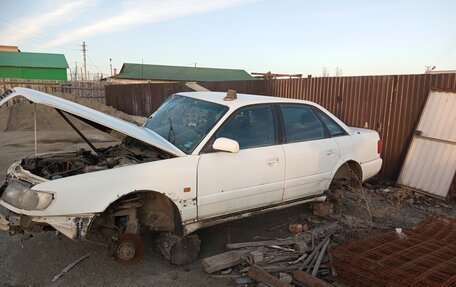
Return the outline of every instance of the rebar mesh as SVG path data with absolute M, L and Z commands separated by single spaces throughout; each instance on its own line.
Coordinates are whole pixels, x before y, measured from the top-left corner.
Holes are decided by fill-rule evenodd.
M 398 236 L 395 231 L 391 231 L 351 242 L 331 248 L 329 252 L 332 256 L 332 265 L 337 271 L 337 281 L 348 286 L 413 286 L 419 287 L 423 286 L 436 287 L 456 286 L 456 218 L 444 216 L 430 216 L 417 225 L 414 229 L 403 232 L 406 236 Z

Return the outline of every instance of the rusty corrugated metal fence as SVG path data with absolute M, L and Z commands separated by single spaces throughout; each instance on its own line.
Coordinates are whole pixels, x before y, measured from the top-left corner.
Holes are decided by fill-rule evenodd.
M 233 88 L 239 92 L 308 100 L 313 101 L 323 106 L 349 125 L 360 127 L 367 127 L 378 131 L 384 143 L 382 156 L 384 160 L 381 176 L 388 179 L 396 179 L 398 175 L 414 130 L 427 97 L 431 88 L 456 90 L 456 73 L 446 74 L 392 75 L 380 76 L 332 77 L 274 80 L 234 81 L 230 82 L 199 82 L 199 84 L 213 91 L 226 91 Z M 152 84 L 113 85 L 106 86 L 106 103 L 125 112 L 132 114 L 146 116 L 150 115 L 168 95 L 177 92 L 190 90 L 183 84 Z

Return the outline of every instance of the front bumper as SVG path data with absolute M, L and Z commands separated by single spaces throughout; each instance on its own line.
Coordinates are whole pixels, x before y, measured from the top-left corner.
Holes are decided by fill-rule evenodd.
M 72 216 L 30 216 L 16 213 L 7 209 L 7 208 L 0 204 L 0 230 L 5 231 L 9 231 L 10 234 L 27 233 L 36 233 L 48 230 L 56 230 L 71 239 L 76 240 L 85 239 L 91 223 L 95 216 L 95 214 L 88 214 Z

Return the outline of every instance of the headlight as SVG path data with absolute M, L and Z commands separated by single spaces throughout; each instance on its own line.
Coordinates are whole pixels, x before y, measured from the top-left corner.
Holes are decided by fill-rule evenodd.
M 53 194 L 37 191 L 31 190 L 31 185 L 27 183 L 18 181 L 11 181 L 6 188 L 2 196 L 2 200 L 7 203 L 11 205 L 21 209 L 32 210 L 43 210 L 49 206 L 53 199 Z

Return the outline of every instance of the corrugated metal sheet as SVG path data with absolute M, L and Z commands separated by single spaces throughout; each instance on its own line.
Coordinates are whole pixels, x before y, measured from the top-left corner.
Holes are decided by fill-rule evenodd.
M 234 69 L 207 68 L 199 67 L 177 66 L 159 65 L 141 64 L 125 63 L 122 67 L 120 73 L 112 78 L 129 79 L 144 79 L 151 80 L 174 81 L 219 81 L 242 80 L 253 80 L 253 77 L 244 70 Z
M 69 67 L 64 54 L 39 53 L 21 52 L 13 53 L 15 52 L 8 52 L 0 51 L 0 66 L 9 67 L 24 67 L 47 68 L 61 68 L 65 69 Z
M 192 90 L 183 83 L 150 83 L 148 84 L 136 84 L 114 85 L 106 85 L 105 90 L 106 100 L 106 104 L 114 107 L 122 111 L 132 115 L 143 116 L 147 117 L 151 115 L 169 95 L 179 92 Z
M 274 80 L 233 81 L 227 82 L 199 82 L 199 84 L 213 91 L 226 91 L 231 88 L 239 92 L 309 100 L 319 103 L 337 116 L 349 125 L 360 127 L 367 127 L 378 131 L 384 143 L 382 156 L 384 163 L 380 175 L 385 178 L 395 180 L 399 174 L 408 146 L 431 87 L 435 88 L 456 90 L 456 73 L 446 74 L 393 75 L 379 76 L 341 77 L 308 78 L 298 79 Z M 142 98 L 154 97 L 154 104 L 167 97 L 169 94 L 162 95 L 158 84 L 145 84 L 151 86 L 153 90 L 141 96 L 132 85 L 106 87 L 107 103 L 121 110 L 138 115 L 147 116 L 159 106 L 145 108 L 141 106 L 136 109 L 132 107 Z M 179 92 L 179 86 L 174 86 L 175 92 Z
M 430 94 L 418 125 L 399 178 L 397 183 L 430 193 L 440 197 L 446 198 L 452 184 L 456 170 L 456 93 L 437 91 L 432 91 Z

